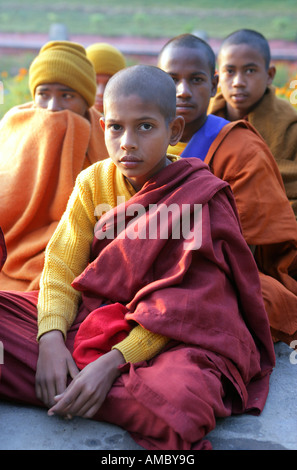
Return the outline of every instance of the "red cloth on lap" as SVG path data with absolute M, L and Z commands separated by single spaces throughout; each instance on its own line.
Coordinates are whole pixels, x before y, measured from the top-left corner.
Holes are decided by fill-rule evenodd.
M 129 322 L 125 320 L 124 315 L 129 311 L 126 307 L 120 303 L 116 303 L 102 306 L 90 313 L 81 325 L 75 338 L 74 345 L 73 357 L 78 367 L 82 369 L 89 363 L 94 361 L 103 354 L 111 350 L 112 346 L 122 341 L 128 334 L 131 329 Z

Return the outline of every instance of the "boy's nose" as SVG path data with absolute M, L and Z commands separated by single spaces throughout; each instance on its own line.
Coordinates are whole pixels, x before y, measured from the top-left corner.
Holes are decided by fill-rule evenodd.
M 244 74 L 238 73 L 234 75 L 233 80 L 232 82 L 233 86 L 237 87 L 241 87 L 245 86 L 245 81 L 243 75 Z
M 129 149 L 135 149 L 137 146 L 136 138 L 133 132 L 125 131 L 122 136 L 121 141 L 121 148 L 126 150 Z
M 186 80 L 180 80 L 176 85 L 176 93 L 177 97 L 187 97 L 191 96 L 191 91 L 189 85 Z
M 51 111 L 58 111 L 62 110 L 62 108 L 59 102 L 59 100 L 54 97 L 51 97 L 47 104 L 47 109 Z

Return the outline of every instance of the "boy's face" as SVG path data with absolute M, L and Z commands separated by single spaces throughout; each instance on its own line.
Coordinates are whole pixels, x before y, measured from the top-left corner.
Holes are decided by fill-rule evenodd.
M 166 153 L 168 145 L 175 145 L 180 139 L 183 129 L 184 124 L 182 118 L 175 118 L 172 122 L 167 125 L 164 117 L 155 103 L 144 102 L 141 97 L 135 94 L 128 96 L 119 96 L 113 100 L 109 99 L 105 104 L 105 117 L 100 120 L 101 125 L 105 133 L 105 141 L 109 155 L 115 164 L 137 191 L 156 173 L 168 164 Z
M 225 46 L 220 53 L 218 64 L 219 66 L 219 81 L 222 93 L 227 103 L 227 108 L 228 118 L 232 120 L 244 118 L 251 110 L 254 106 L 262 97 L 268 85 L 272 83 L 275 73 L 275 69 L 272 65 L 268 70 L 265 66 L 265 61 L 260 51 L 245 44 Z
M 204 123 L 206 119 L 210 98 L 215 95 L 217 87 L 217 77 L 212 77 L 210 68 L 206 52 L 203 48 L 199 49 L 195 49 L 184 47 L 168 47 L 162 52 L 158 66 L 173 77 L 176 87 L 176 95 L 177 101 L 176 114 L 184 117 L 185 123 L 185 129 L 182 140 L 188 142 L 192 136 Z
M 67 109 L 83 116 L 85 116 L 88 109 L 88 106 L 84 98 L 77 92 L 71 88 L 62 84 L 58 83 L 46 83 L 37 86 L 35 91 L 34 102 L 37 107 L 46 109 L 53 112 L 58 111 L 66 110 Z

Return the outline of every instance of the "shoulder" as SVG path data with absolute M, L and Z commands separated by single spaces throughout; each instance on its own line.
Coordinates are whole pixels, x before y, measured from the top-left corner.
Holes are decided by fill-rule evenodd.
M 260 119 L 266 122 L 268 115 L 269 117 L 268 122 L 274 121 L 278 122 L 283 119 L 297 122 L 297 114 L 296 110 L 288 100 L 277 96 L 277 90 L 273 85 L 267 88 L 265 93 L 254 110 L 249 113 L 249 120 L 251 117 L 251 122 L 255 121 L 256 122 Z
M 210 158 L 214 152 L 219 153 L 227 158 L 233 157 L 234 161 L 238 161 L 241 166 L 245 160 L 250 159 L 256 160 L 260 158 L 268 159 L 269 161 L 274 160 L 267 144 L 252 124 L 244 120 L 237 121 L 228 123 L 220 132 L 215 141 L 210 148 L 207 157 Z
M 94 163 L 85 169 L 80 172 L 77 178 L 77 184 L 80 184 L 84 186 L 89 186 L 96 183 L 102 183 L 107 176 L 111 173 L 114 172 L 115 166 L 110 158 L 106 158 L 105 160 L 98 161 Z
M 22 112 L 34 109 L 34 104 L 33 102 L 29 102 L 21 105 L 14 106 L 7 111 L 4 115 L 1 121 L 4 122 L 8 121 L 10 118 Z
M 183 158 L 166 168 L 166 180 L 168 180 L 167 185 L 172 184 L 179 187 L 179 194 L 181 198 L 185 198 L 188 194 L 190 200 L 195 203 L 206 203 L 219 191 L 229 186 L 228 182 L 219 177 L 211 172 L 207 164 L 203 162 L 198 158 L 192 157 L 187 158 Z
M 253 126 L 245 121 L 238 121 L 235 123 L 231 123 L 225 126 L 219 136 L 219 140 L 213 148 L 208 153 L 206 161 L 215 175 L 227 181 L 232 185 L 233 180 L 237 182 L 244 180 L 252 182 L 252 180 L 260 182 L 261 177 L 263 181 L 267 181 L 279 188 L 283 186 L 282 179 L 276 162 L 268 146 L 263 139 L 253 127 Z

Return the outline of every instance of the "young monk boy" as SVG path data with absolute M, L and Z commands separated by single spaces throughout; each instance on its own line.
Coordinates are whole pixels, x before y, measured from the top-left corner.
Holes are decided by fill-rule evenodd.
M 275 93 L 275 89 L 272 85 L 276 70 L 271 63 L 269 44 L 265 37 L 257 31 L 242 29 L 231 34 L 223 41 L 218 55 L 219 77 L 221 92 L 217 94 L 210 106 L 210 112 L 216 115 L 221 116 L 232 121 L 239 119 L 246 119 L 256 128 L 269 147 L 277 163 L 285 185 L 286 193 L 292 205 L 297 218 L 297 113 L 291 104 L 286 100 L 278 98 Z
M 0 277 L 0 288 L 14 290 L 38 290 L 40 276 L 43 266 L 45 248 L 57 225 L 64 211 L 75 182 L 75 178 L 82 169 L 107 156 L 103 133 L 99 124 L 100 114 L 92 107 L 95 101 L 96 85 L 95 71 L 82 46 L 68 41 L 53 41 L 43 46 L 31 65 L 29 71 L 29 84 L 33 101 L 14 108 L 8 112 L 1 122 L 0 131 L 0 223 L 5 235 L 8 253 L 8 258 Z
M 117 72 L 126 66 L 126 60 L 123 54 L 115 47 L 106 43 L 94 43 L 86 48 L 86 53 L 88 58 L 93 64 L 96 74 L 97 91 L 96 92 L 95 108 L 102 114 L 103 112 L 103 96 L 106 85 L 109 79 Z
M 282 180 L 275 161 L 266 144 L 250 124 L 245 121 L 229 122 L 222 118 L 207 114 L 209 101 L 216 91 L 217 78 L 215 74 L 215 56 L 209 45 L 193 35 L 184 35 L 174 38 L 165 45 L 159 56 L 159 67 L 171 75 L 176 85 L 177 113 L 185 118 L 185 128 L 180 143 L 175 147 L 170 147 L 169 152 L 180 154 L 184 157 L 198 157 L 210 166 L 212 172 L 218 177 L 229 183 L 233 191 L 238 210 L 244 237 L 253 252 L 259 270 L 263 294 L 273 336 L 290 344 L 297 334 L 297 230 L 294 214 L 285 193 Z
M 205 164 L 197 159 L 179 159 L 166 154 L 168 145 L 178 143 L 183 131 L 183 118 L 175 116 L 175 86 L 168 74 L 153 66 L 136 66 L 124 69 L 110 78 L 105 91 L 103 128 L 110 159 L 96 163 L 79 175 L 67 208 L 47 249 L 38 302 L 38 333 L 35 305 L 28 300 L 28 294 L 1 293 L 0 338 L 4 345 L 6 358 L 0 384 L 0 397 L 50 406 L 49 415 L 80 416 L 111 422 L 128 430 L 139 444 L 148 449 L 198 449 L 211 447 L 203 438 L 215 425 L 215 418 L 248 411 L 260 412 L 266 400 L 270 372 L 274 364 L 274 355 L 268 321 L 261 295 L 256 265 L 241 233 L 232 194 L 227 183 L 213 176 Z M 66 375 L 74 378 L 66 389 Z M 39 347 L 33 338 L 38 334 Z

